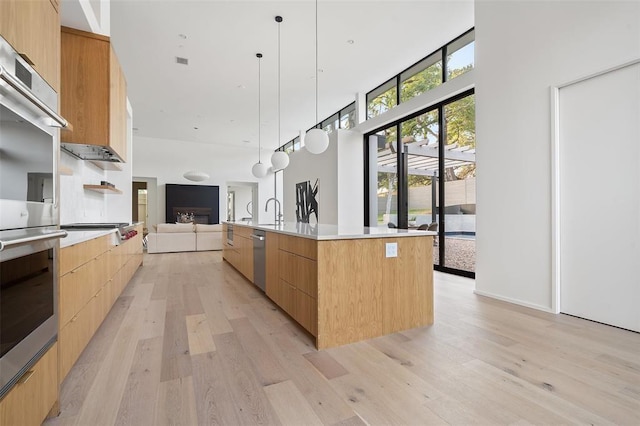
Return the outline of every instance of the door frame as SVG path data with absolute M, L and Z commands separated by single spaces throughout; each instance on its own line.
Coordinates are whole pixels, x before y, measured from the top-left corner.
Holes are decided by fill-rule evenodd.
M 552 256 L 551 275 L 551 311 L 557 314 L 561 313 L 561 302 L 560 298 L 562 261 L 561 256 L 561 243 L 560 238 L 562 226 L 561 219 L 561 198 L 560 187 L 561 183 L 560 174 L 560 107 L 560 89 L 598 77 L 633 65 L 640 64 L 640 58 L 567 82 L 550 87 L 552 155 L 551 162 L 552 175 L 551 196 L 551 212 L 552 216 L 551 233 L 551 237 L 552 245 L 551 250 Z

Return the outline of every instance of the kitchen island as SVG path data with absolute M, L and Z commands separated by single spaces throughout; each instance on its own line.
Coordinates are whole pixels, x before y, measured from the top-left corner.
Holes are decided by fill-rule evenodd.
M 342 228 L 334 225 L 291 223 L 279 225 L 236 223 L 224 223 L 223 235 L 229 236 L 224 242 L 223 257 L 250 281 L 254 283 L 252 230 L 265 230 L 266 262 L 266 295 L 311 334 L 315 339 L 317 349 L 324 349 L 433 323 L 433 232 L 382 228 Z

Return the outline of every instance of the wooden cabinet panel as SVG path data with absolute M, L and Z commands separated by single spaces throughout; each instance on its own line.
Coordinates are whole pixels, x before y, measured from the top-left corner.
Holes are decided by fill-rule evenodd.
M 314 298 L 317 298 L 317 262 L 285 251 L 280 250 L 279 255 L 279 277 L 283 279 L 301 291 Z
M 431 262 L 433 246 L 431 238 L 417 238 L 402 238 L 398 240 L 398 256 L 394 262 L 388 262 L 383 271 L 382 287 L 383 313 L 383 334 L 387 334 L 433 323 L 434 318 L 433 307 L 433 267 Z M 415 258 L 427 260 L 422 262 L 416 262 Z
M 0 34 L 11 44 L 14 49 L 30 62 L 38 74 L 45 79 L 54 90 L 58 93 L 60 84 L 60 19 L 57 7 L 48 0 L 1 0 L 0 5 Z
M 290 285 L 283 280 L 279 280 L 280 286 L 281 302 L 283 303 L 279 306 L 295 319 L 296 317 L 295 305 L 296 299 L 296 288 Z
M 64 379 L 110 310 L 116 300 L 142 263 L 142 230 L 140 226 L 136 228 L 138 235 L 116 246 L 109 247 L 110 236 L 102 237 L 72 246 L 61 250 L 60 263 L 65 264 L 67 268 L 83 261 L 87 255 L 103 250 L 101 254 L 70 271 L 60 278 L 59 293 L 59 302 L 60 324 L 58 337 L 60 357 L 59 361 L 60 381 Z
M 248 227 L 244 226 L 234 226 L 234 239 L 236 235 L 237 236 L 240 236 L 246 238 L 251 238 L 251 234 L 253 233 L 253 228 Z
M 63 275 L 80 266 L 110 249 L 112 236 L 110 234 L 71 246 L 65 247 L 60 250 L 60 267 L 59 274 Z
M 298 289 L 295 293 L 295 299 L 294 318 L 299 324 L 313 335 L 317 336 L 317 301 Z
M 266 281 L 265 285 L 266 289 L 265 294 L 277 304 L 280 304 L 279 267 L 279 249 L 278 242 L 279 234 L 267 231 L 265 244 L 266 250 Z
M 240 251 L 241 271 L 248 280 L 253 283 L 254 281 L 253 258 L 254 260 L 253 251 L 253 239 L 249 238 L 241 237 L 242 243 Z
M 41 425 L 58 398 L 58 383 L 57 376 L 58 354 L 58 347 L 55 343 L 20 380 L 0 402 L 0 425 Z
M 313 260 L 317 260 L 317 247 L 318 241 L 306 238 L 289 236 L 287 235 L 281 235 L 279 241 L 279 249 L 302 256 Z
M 68 28 L 62 26 L 61 45 L 61 113 L 73 126 L 73 131 L 61 132 L 61 142 L 94 145 L 108 147 L 126 162 L 127 147 L 126 138 L 126 83 L 120 65 L 112 48 L 108 37 Z
M 61 325 L 66 324 L 97 292 L 104 284 L 105 277 L 109 276 L 107 265 L 107 254 L 105 253 L 63 276 L 59 279 L 59 321 Z
M 123 161 L 127 161 L 127 127 L 127 120 L 126 101 L 127 91 L 125 78 L 118 59 L 112 47 L 110 50 L 110 109 L 110 146 L 122 157 Z

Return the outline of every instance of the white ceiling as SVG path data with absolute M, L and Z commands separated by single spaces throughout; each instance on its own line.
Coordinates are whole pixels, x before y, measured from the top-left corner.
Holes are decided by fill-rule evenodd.
M 269 1 L 111 0 L 111 39 L 127 79 L 129 97 L 134 111 L 134 135 L 147 137 L 258 148 L 258 64 L 255 53 L 262 52 L 262 113 L 261 138 L 263 148 L 276 148 L 316 122 L 314 104 L 314 34 L 315 3 L 309 0 Z M 473 0 L 457 1 L 329 1 L 321 0 L 318 5 L 319 85 L 319 121 L 354 101 L 356 92 L 367 92 L 473 26 Z M 277 90 L 277 25 L 275 15 L 282 15 L 281 34 L 281 137 L 278 141 Z M 189 66 L 176 64 L 176 56 L 189 58 Z

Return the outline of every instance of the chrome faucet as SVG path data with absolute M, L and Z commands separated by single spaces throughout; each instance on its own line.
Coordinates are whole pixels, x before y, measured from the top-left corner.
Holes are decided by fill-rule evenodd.
M 268 210 L 268 205 L 271 200 L 275 201 L 277 209 L 275 213 L 275 224 L 278 225 L 281 223 L 282 218 L 281 209 L 281 205 L 280 201 L 276 198 L 275 197 L 271 197 L 266 201 L 265 208 L 265 212 L 269 211 Z

